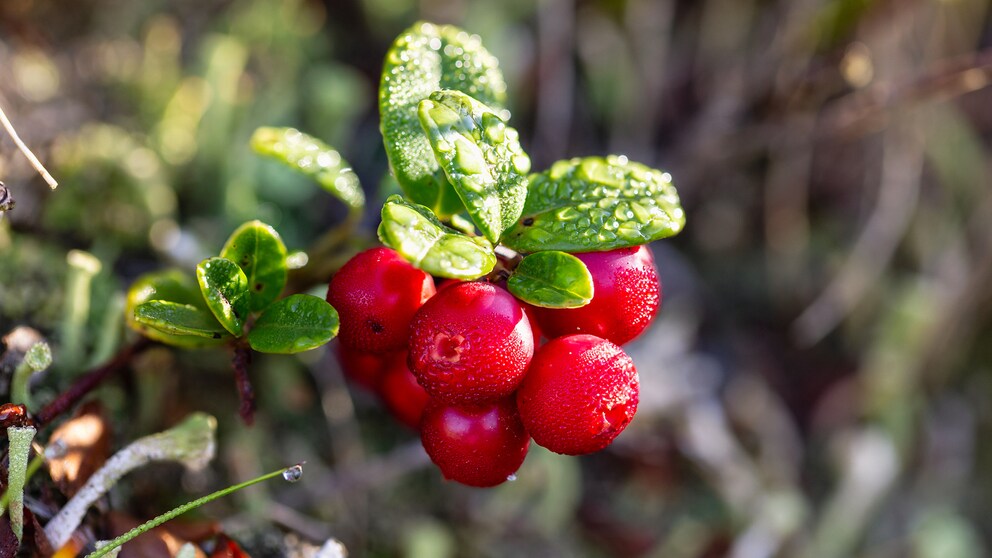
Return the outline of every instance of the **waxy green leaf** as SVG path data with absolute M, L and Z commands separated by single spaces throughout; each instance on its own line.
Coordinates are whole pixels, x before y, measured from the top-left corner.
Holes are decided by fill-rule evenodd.
M 273 304 L 264 311 L 255 323 L 248 335 L 249 344 L 253 350 L 267 353 L 290 354 L 309 350 L 323 345 L 337 335 L 339 324 L 338 312 L 322 298 L 306 294 L 294 294 Z
M 349 165 L 338 152 L 317 138 L 291 128 L 259 127 L 254 133 L 250 142 L 255 152 L 273 158 L 313 179 L 327 191 L 342 201 L 354 210 L 361 210 L 365 204 L 365 197 L 358 178 Z
M 209 311 L 195 279 L 177 270 L 167 270 L 143 275 L 134 282 L 128 292 L 126 301 L 125 316 L 129 326 L 148 338 L 174 346 L 190 348 L 217 345 L 223 340 L 191 335 L 175 335 L 155 328 L 151 328 L 137 320 L 135 313 L 138 306 L 151 301 L 166 301 L 191 306 L 209 315 Z
M 485 238 L 469 236 L 443 225 L 427 207 L 410 203 L 397 194 L 387 199 L 382 209 L 382 221 L 378 231 L 380 240 L 386 245 L 392 248 L 417 267 L 435 276 L 469 280 L 486 275 L 494 268 L 496 260 L 492 245 Z
M 545 250 L 560 250 L 568 252 L 602 251 L 640 245 L 676 234 L 684 227 L 685 215 L 669 174 L 628 160 L 623 156 L 577 158 L 555 163 L 548 171 L 531 176 L 527 198 L 521 218 L 513 228 L 505 232 L 501 242 L 520 252 L 535 252 Z
M 435 92 L 419 104 L 418 114 L 435 156 L 477 227 L 491 242 L 496 243 L 505 229 L 512 227 L 521 214 L 527 194 L 527 174 L 530 170 L 530 159 L 521 148 L 517 131 L 507 125 L 492 109 L 461 92 L 446 90 Z
M 249 293 L 249 311 L 254 312 L 262 310 L 277 299 L 286 284 L 288 271 L 286 262 L 287 250 L 277 232 L 271 227 L 259 221 L 252 221 L 242 225 L 230 236 L 221 253 L 221 257 L 232 261 L 239 265 L 247 277 Z
M 584 263 L 573 255 L 558 251 L 542 251 L 527 256 L 522 259 L 507 282 L 507 288 L 517 298 L 532 305 L 549 308 L 577 308 L 587 304 L 593 299 L 594 289 L 591 275 Z
M 380 125 L 389 162 L 398 181 L 407 196 L 416 203 L 426 206 L 444 218 L 461 210 L 461 202 L 438 165 L 418 119 L 417 108 L 419 103 L 435 91 L 445 89 L 461 91 L 492 107 L 502 107 L 505 100 L 506 85 L 496 59 L 483 47 L 479 38 L 453 26 L 440 26 L 420 21 L 399 35 L 386 55 L 379 92 Z
M 193 336 L 214 339 L 222 339 L 229 336 L 227 332 L 208 310 L 192 305 L 160 300 L 154 300 L 137 305 L 134 315 L 136 320 L 144 325 L 172 335 Z
M 233 335 L 237 337 L 242 336 L 244 323 L 249 313 L 249 298 L 248 279 L 238 264 L 226 259 L 214 257 L 206 259 L 197 266 L 196 271 L 199 286 L 208 308 L 224 328 Z

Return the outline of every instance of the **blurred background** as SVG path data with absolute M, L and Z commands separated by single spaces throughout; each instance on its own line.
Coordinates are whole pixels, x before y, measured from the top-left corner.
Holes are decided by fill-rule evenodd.
M 984 0 L 477 0 L 75 0 L 3 0 L 0 4 L 0 105 L 62 185 L 50 192 L 5 135 L 0 142 L 0 175 L 17 204 L 0 222 L 0 335 L 17 325 L 33 326 L 61 346 L 62 363 L 37 389 L 42 400 L 125 342 L 120 320 L 123 292 L 140 273 L 176 265 L 186 269 L 218 249 L 237 224 L 257 217 L 276 227 L 291 249 L 304 249 L 345 215 L 344 207 L 303 178 L 251 154 L 247 138 L 260 125 L 295 126 L 335 146 L 353 165 L 371 198 L 356 246 L 373 237 L 380 202 L 390 189 L 375 103 L 382 58 L 394 37 L 418 19 L 451 22 L 480 35 L 505 72 L 512 119 L 538 170 L 566 157 L 614 153 L 672 172 L 689 217 L 682 235 L 653 244 L 666 301 L 653 327 L 628 347 L 642 376 L 641 406 L 635 421 L 609 450 L 582 458 L 556 456 L 534 445 L 516 480 L 487 491 L 445 483 L 423 454 L 416 434 L 395 423 L 369 395 L 345 384 L 328 347 L 293 357 L 257 357 L 251 369 L 261 408 L 253 428 L 241 425 L 227 354 L 154 349 L 137 360 L 131 375 L 98 391 L 113 447 L 170 425 L 192 410 L 206 410 L 220 418 L 218 457 L 207 474 L 185 476 L 177 466 L 151 466 L 126 478 L 89 522 L 96 533 L 148 518 L 200 494 L 296 461 L 309 461 L 303 483 L 259 486 L 202 509 L 189 519 L 224 530 L 255 557 L 292 555 L 305 545 L 336 537 L 356 556 L 459 557 L 976 557 L 988 555 L 992 539 L 992 434 L 992 14 Z M 80 288 L 80 264 L 66 259 L 69 249 L 85 249 L 101 262 Z M 149 545 L 122 555 L 164 555 Z

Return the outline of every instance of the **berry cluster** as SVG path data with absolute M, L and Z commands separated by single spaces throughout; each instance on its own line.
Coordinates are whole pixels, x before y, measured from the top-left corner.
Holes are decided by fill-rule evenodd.
M 594 295 L 590 304 L 574 309 L 541 308 L 518 301 L 498 281 L 444 281 L 436 289 L 433 277 L 411 265 L 390 248 L 373 248 L 354 257 L 331 279 L 327 299 L 340 314 L 340 361 L 347 376 L 357 383 L 375 390 L 398 420 L 420 431 L 424 448 L 446 478 L 471 486 L 486 487 L 500 484 L 517 471 L 525 457 L 531 440 L 555 453 L 578 455 L 599 451 L 609 445 L 631 422 L 638 406 L 639 380 L 632 360 L 619 346 L 635 338 L 648 326 L 660 307 L 661 289 L 651 253 L 645 245 L 608 251 L 574 254 L 586 265 L 593 279 Z M 541 346 L 542 333 L 549 340 Z

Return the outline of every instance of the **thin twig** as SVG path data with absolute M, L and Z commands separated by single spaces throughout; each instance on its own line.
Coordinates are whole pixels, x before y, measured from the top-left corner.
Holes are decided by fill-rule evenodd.
M 235 379 L 238 390 L 240 403 L 239 414 L 243 421 L 247 426 L 251 426 L 254 420 L 255 404 L 255 396 L 248 372 L 251 361 L 251 349 L 246 346 L 238 345 L 234 347 L 234 356 L 232 360 L 232 365 L 235 375 Z
M 39 411 L 36 418 L 36 422 L 39 426 L 44 425 L 68 410 L 105 380 L 114 374 L 126 368 L 132 358 L 150 348 L 153 344 L 149 339 L 142 337 L 134 343 L 125 347 L 114 356 L 109 362 L 86 373 L 82 376 L 65 391 Z
M 2 109 L 0 107 L 0 121 L 19 149 L 25 156 L 34 168 L 42 177 L 53 190 L 57 188 L 58 184 L 57 182 L 28 147 L 21 139 L 10 121 Z

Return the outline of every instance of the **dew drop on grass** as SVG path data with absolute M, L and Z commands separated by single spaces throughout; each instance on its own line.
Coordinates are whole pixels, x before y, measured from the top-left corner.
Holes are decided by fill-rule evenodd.
M 294 483 L 298 481 L 302 478 L 303 470 L 302 463 L 293 466 L 286 469 L 282 472 L 282 476 L 285 480 L 289 482 Z

